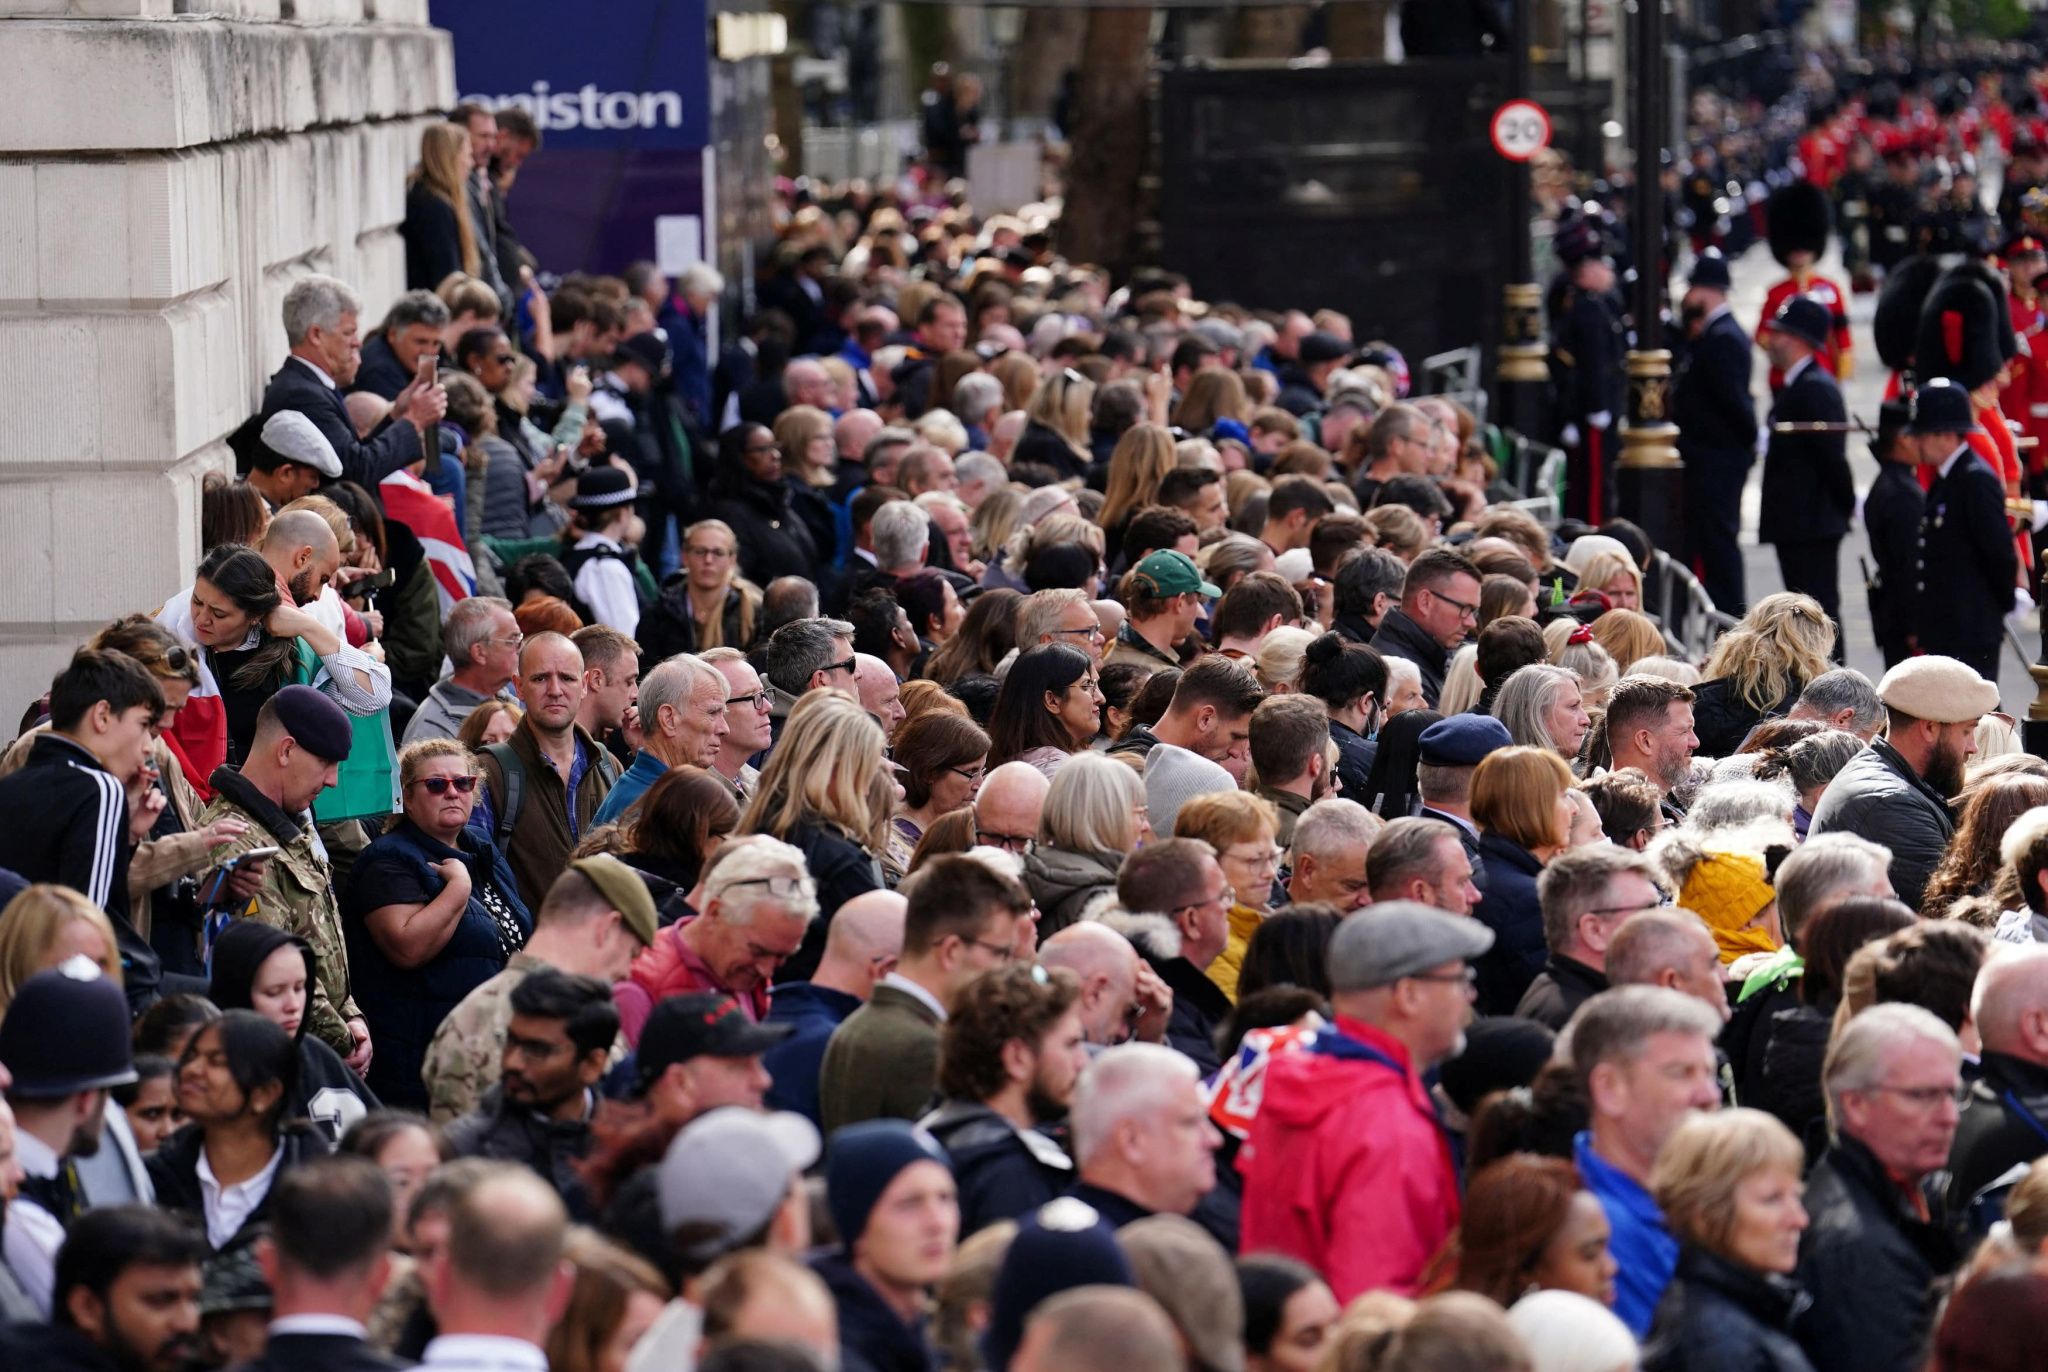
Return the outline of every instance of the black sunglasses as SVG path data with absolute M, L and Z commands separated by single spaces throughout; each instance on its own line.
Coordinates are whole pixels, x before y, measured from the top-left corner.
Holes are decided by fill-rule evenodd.
M 416 783 L 425 788 L 429 793 L 437 796 L 445 795 L 452 786 L 457 793 L 467 795 L 475 790 L 478 780 L 474 775 L 461 777 L 430 777 L 421 779 Z

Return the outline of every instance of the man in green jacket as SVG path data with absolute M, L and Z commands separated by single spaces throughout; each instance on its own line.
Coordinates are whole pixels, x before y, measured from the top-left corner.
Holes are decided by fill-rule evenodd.
M 936 1086 L 941 1026 L 960 990 L 976 977 L 1020 955 L 1021 929 L 1028 928 L 1032 901 L 1026 887 L 977 857 L 950 855 L 931 862 L 901 888 L 907 900 L 903 952 L 898 968 L 876 984 L 869 1001 L 833 1031 L 819 1076 L 822 1123 L 827 1135 L 848 1124 L 885 1116 L 915 1121 L 928 1111 Z

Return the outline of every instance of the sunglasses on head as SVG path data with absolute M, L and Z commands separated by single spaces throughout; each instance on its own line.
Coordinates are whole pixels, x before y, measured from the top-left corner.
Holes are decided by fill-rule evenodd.
M 447 794 L 451 786 L 457 793 L 467 795 L 475 790 L 478 780 L 476 776 L 448 777 L 437 777 L 421 778 L 417 784 L 423 787 L 431 794 L 438 796 Z

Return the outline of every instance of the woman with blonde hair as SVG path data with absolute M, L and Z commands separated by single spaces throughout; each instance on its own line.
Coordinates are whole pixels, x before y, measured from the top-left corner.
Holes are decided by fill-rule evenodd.
M 1591 627 L 1571 618 L 1560 618 L 1553 621 L 1543 629 L 1551 663 L 1574 671 L 1579 677 L 1581 691 L 1588 709 L 1603 709 L 1620 675 L 1612 657 L 1598 644 Z
M 1184 803 L 1174 820 L 1174 837 L 1201 839 L 1210 845 L 1235 897 L 1228 915 L 1228 944 L 1206 971 L 1210 980 L 1234 1001 L 1246 949 L 1251 937 L 1271 911 L 1271 895 L 1282 853 L 1278 845 L 1279 814 L 1271 802 L 1245 791 L 1220 791 L 1199 795 Z
M 460 124 L 444 121 L 428 123 L 422 134 L 420 160 L 408 178 L 405 211 L 400 231 L 405 244 L 407 288 L 433 290 L 458 271 L 473 277 L 483 274 L 476 232 L 471 220 L 467 184 L 475 166 L 469 131 Z
M 1081 373 L 1069 367 L 1054 371 L 1040 382 L 1025 409 L 1028 421 L 1011 454 L 1010 464 L 1037 463 L 1050 468 L 1062 481 L 1082 478 L 1094 460 L 1088 444 L 1095 385 Z
M 1260 684 L 1271 695 L 1289 694 L 1298 691 L 1308 645 L 1318 637 L 1319 633 L 1293 626 L 1283 625 L 1267 632 L 1254 659 L 1254 668 Z
M 1468 642 L 1457 650 L 1446 671 L 1437 709 L 1446 717 L 1467 712 L 1478 705 L 1484 694 L 1484 684 L 1477 672 L 1476 662 L 1477 646 Z
M 1751 729 L 1764 718 L 1789 714 L 1807 684 L 1831 668 L 1837 630 L 1816 599 L 1783 591 L 1766 597 L 1750 608 L 1741 622 L 1718 640 L 1704 670 L 1704 679 L 1695 690 L 1694 725 L 1701 757 L 1721 757 L 1735 752 Z
M 785 474 L 814 487 L 830 488 L 836 481 L 837 456 L 833 438 L 833 419 L 826 411 L 810 405 L 794 405 L 782 411 L 775 419 L 772 432 L 780 450 Z
M 643 616 L 636 631 L 644 661 L 659 662 L 679 653 L 697 653 L 720 646 L 744 651 L 753 645 L 762 599 L 762 592 L 740 574 L 739 540 L 731 526 L 719 519 L 706 519 L 690 524 L 682 531 L 682 570 L 666 579 L 656 601 Z M 799 488 L 802 479 L 791 477 L 790 486 Z
M 1627 675 L 1637 662 L 1665 653 L 1666 646 L 1662 633 L 1649 617 L 1634 610 L 1614 609 L 1596 619 L 1591 627 L 1594 641 L 1609 654 L 1619 675 Z
M 1388 504 L 1378 506 L 1366 511 L 1364 517 L 1372 530 L 1375 543 L 1399 556 L 1404 563 L 1412 563 L 1431 543 L 1428 527 L 1417 513 L 1405 505 Z
M 1640 570 L 1626 553 L 1603 550 L 1595 552 L 1585 560 L 1578 574 L 1578 593 L 1597 592 L 1604 596 L 1609 610 L 1619 609 L 1640 611 L 1642 603 L 1642 578 Z
M 1025 499 L 1023 492 L 1012 485 L 1004 485 L 988 493 L 974 510 L 970 520 L 973 556 L 985 564 L 993 564 L 1012 536 L 1022 515 Z
M 1242 380 L 1235 372 L 1222 368 L 1205 368 L 1196 373 L 1172 414 L 1172 425 L 1192 434 L 1204 434 L 1210 431 L 1219 419 L 1243 424 L 1249 420 L 1251 411 Z
M 1041 812 L 1037 843 L 1024 859 L 1024 878 L 1040 910 L 1039 935 L 1040 942 L 1081 919 L 1088 904 L 1101 896 L 1114 893 L 1118 868 L 1124 857 L 1151 838 L 1143 780 L 1135 769 L 1102 753 L 1086 752 L 1072 756 L 1053 778 Z
M 1107 546 L 1121 549 L 1128 520 L 1139 509 L 1156 503 L 1161 479 L 1176 467 L 1173 436 L 1166 428 L 1141 421 L 1129 428 L 1117 442 L 1108 463 L 1106 500 L 1097 520 L 1105 532 Z
M 739 824 L 739 834 L 765 833 L 801 849 L 816 886 L 820 913 L 807 932 L 803 946 L 783 968 L 785 977 L 803 978 L 815 967 L 830 917 L 848 898 L 884 886 L 879 857 L 887 848 L 894 784 L 885 770 L 885 739 L 878 721 L 844 692 L 818 691 L 804 696 L 790 713 Z
M 1000 381 L 1003 387 L 1002 408 L 1004 412 L 1026 411 L 1039 384 L 1039 368 L 1027 354 L 1013 351 L 1001 354 L 989 363 L 986 370 Z
M 28 886 L 0 911 L 0 1014 L 27 978 L 76 956 L 85 956 L 118 986 L 122 980 L 122 967 L 114 930 L 107 915 L 83 895 L 67 887 L 44 883 Z
M 1811 1372 L 1811 1364 L 1788 1330 L 1799 1305 L 1799 1290 L 1791 1282 L 1808 1216 L 1802 1202 L 1805 1153 L 1799 1140 L 1778 1119 L 1757 1109 L 1737 1108 L 1685 1117 L 1655 1158 L 1648 1187 L 1681 1249 L 1675 1275 L 1661 1302 L 1644 1348 L 1644 1372 L 1696 1372 L 1739 1367 Z
M 1476 960 L 1480 1014 L 1511 1014 L 1549 957 L 1536 881 L 1545 865 L 1568 845 L 1576 808 L 1568 794 L 1574 778 L 1562 758 L 1552 749 L 1520 745 L 1491 752 L 1473 771 L 1469 796 L 1470 815 L 1480 831 L 1479 844 L 1488 884 L 1471 913 L 1497 935 L 1493 948 Z
M 1515 743 L 1551 750 L 1569 762 L 1576 758 L 1591 724 L 1576 671 L 1546 663 L 1526 665 L 1511 674 L 1496 695 L 1491 712 L 1508 730 Z
M 622 1372 L 633 1349 L 661 1315 L 672 1292 L 661 1274 L 642 1258 L 587 1228 L 572 1227 L 563 1251 L 575 1274 L 567 1303 L 549 1334 L 545 1348 L 546 1364 L 553 1372 Z

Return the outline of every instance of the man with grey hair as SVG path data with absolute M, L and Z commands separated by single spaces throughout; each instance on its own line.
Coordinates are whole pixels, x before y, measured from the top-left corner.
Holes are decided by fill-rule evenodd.
M 1275 1056 L 1266 1068 L 1263 1098 L 1243 1154 L 1242 1250 L 1279 1252 L 1316 1268 L 1344 1303 L 1368 1289 L 1415 1295 L 1426 1267 L 1458 1221 L 1459 1185 L 1445 1134 L 1422 1077 L 1461 1050 L 1474 992 L 1468 963 L 1493 945 L 1493 932 L 1474 920 L 1408 901 L 1394 901 L 1352 914 L 1337 928 L 1327 951 L 1333 1020 L 1299 1052 Z
M 1985 963 L 1975 983 L 1970 1014 L 1982 1043 L 1981 1073 L 1963 1110 L 1948 1164 L 1951 1180 L 1947 1194 L 1950 1213 L 1967 1217 L 1973 1230 L 2005 1213 L 2004 1196 L 2033 1161 L 2048 1150 L 2048 1041 L 2048 946 L 2019 947 Z
M 1079 1182 L 1070 1194 L 1094 1208 L 1113 1229 L 1157 1213 L 1189 1215 L 1217 1183 L 1213 1155 L 1223 1138 L 1209 1121 L 1198 1068 L 1182 1054 L 1153 1043 L 1128 1043 L 1099 1054 L 1084 1071 L 1076 1084 L 1069 1117 L 1073 1158 L 1079 1169 Z
M 1940 1187 L 1957 1129 L 1962 1086 L 1960 1042 L 1945 1022 L 1921 1007 L 1891 1002 L 1870 1007 L 1849 1021 L 1830 1046 L 1822 1073 L 1831 1139 L 1809 1176 L 1803 1200 L 1811 1221 L 1801 1240 L 1796 1280 L 1814 1299 L 1796 1334 L 1816 1372 L 1913 1372 L 1922 1366 L 1932 1311 L 1929 1287 L 1953 1268 L 1959 1256 L 1948 1224 Z
M 1865 674 L 1852 668 L 1837 668 L 1822 674 L 1806 685 L 1787 718 L 1797 720 L 1817 720 L 1834 728 L 1855 734 L 1867 744 L 1877 735 L 1884 721 L 1884 708 L 1875 688 Z
M 1002 381 L 986 371 L 972 371 L 961 377 L 956 384 L 951 407 L 968 431 L 969 447 L 982 450 L 987 444 L 989 431 L 1001 414 L 1004 396 Z
M 817 585 L 801 576 L 786 576 L 771 580 L 764 589 L 757 631 L 763 639 L 769 638 L 783 626 L 801 619 L 817 618 L 821 610 Z
M 1457 915 L 1468 915 L 1481 896 L 1472 879 L 1473 871 L 1455 827 L 1446 821 L 1404 816 L 1387 824 L 1373 843 L 1366 860 L 1366 875 L 1373 902 L 1412 901 L 1435 907 Z
M 1646 1335 L 1657 1305 L 1675 1273 L 1679 1250 L 1648 1187 L 1651 1168 L 1670 1135 L 1689 1114 L 1717 1109 L 1721 1101 L 1715 1046 L 1722 1019 L 1697 999 L 1662 987 L 1630 986 L 1606 991 L 1586 1002 L 1568 1026 L 1571 1066 L 1587 1092 L 1590 1128 L 1574 1139 L 1574 1160 L 1585 1187 L 1599 1199 L 1611 1225 L 1610 1249 L 1618 1266 L 1613 1310 L 1639 1339 Z
M 395 399 L 418 374 L 422 357 L 439 357 L 443 332 L 451 321 L 447 305 L 431 290 L 412 290 L 400 296 L 362 348 L 361 361 L 354 380 L 343 388 L 346 395 L 367 392 L 389 401 Z
M 1718 947 L 1703 920 L 1689 911 L 1655 909 L 1626 918 L 1612 936 L 1605 958 L 1605 973 L 1611 986 L 1659 986 L 1689 995 L 1710 1007 L 1725 1023 L 1730 1013 Z
M 914 430 L 898 426 L 887 426 L 876 432 L 868 441 L 862 455 L 862 462 L 866 472 L 866 484 L 882 486 L 895 486 L 899 468 L 905 453 L 919 442 Z
M 1357 801 L 1331 796 L 1308 807 L 1295 822 L 1291 855 L 1292 867 L 1287 886 L 1290 903 L 1327 903 L 1343 914 L 1370 904 L 1372 899 L 1367 872 L 1369 853 L 1386 824 Z
M 894 580 L 917 571 L 925 565 L 929 536 L 929 521 L 924 511 L 909 501 L 890 501 L 876 510 L 870 528 L 878 576 L 870 584 L 893 585 Z
M 726 679 L 716 668 L 689 654 L 679 654 L 659 664 L 639 682 L 638 709 L 643 742 L 630 765 L 596 812 L 593 823 L 604 824 L 620 819 L 672 768 L 685 765 L 709 769 L 730 729 L 726 706 Z
M 1045 644 L 1058 643 L 1085 651 L 1098 666 L 1102 664 L 1106 640 L 1099 617 L 1089 601 L 1085 590 L 1060 588 L 1037 591 L 1026 596 L 1020 604 L 1017 619 L 1017 642 L 1020 653 Z
M 311 275 L 296 282 L 285 295 L 282 314 L 291 353 L 267 384 L 255 425 L 286 409 L 305 414 L 328 440 L 341 463 L 341 478 L 374 491 L 384 477 L 422 458 L 424 435 L 436 425 L 446 411 L 446 392 L 436 380 L 412 380 L 394 398 L 390 417 L 367 439 L 359 439 L 340 390 L 355 379 L 360 361 L 359 322 L 362 301 L 348 285 L 329 276 Z
M 955 472 L 959 483 L 955 494 L 970 512 L 978 508 L 989 495 L 1005 486 L 1008 480 L 1007 470 L 999 460 L 985 451 L 966 451 L 955 460 Z
M 836 689 L 857 697 L 857 664 L 853 644 L 853 626 L 846 621 L 828 618 L 809 618 L 791 622 L 774 631 L 767 645 L 764 661 L 766 684 L 770 692 L 770 712 L 776 740 L 790 711 L 799 697 L 815 689 Z
M 1808 922 L 1822 911 L 1851 896 L 1895 897 L 1889 874 L 1892 853 L 1882 845 L 1849 833 L 1813 834 L 1781 863 L 1772 884 L 1777 894 L 1780 923 L 1786 945 L 1795 946 Z
M 701 878 L 702 912 L 663 929 L 628 978 L 615 988 L 622 1030 L 634 1042 L 657 1001 L 676 994 L 707 993 L 730 996 L 752 1022 L 768 1019 L 770 984 L 783 963 L 798 950 L 819 910 L 817 891 L 800 849 L 764 835 L 728 839 Z
M 1545 866 L 1536 882 L 1548 955 L 1545 965 L 1516 1006 L 1513 1014 L 1561 1031 L 1581 1005 L 1610 986 L 1604 963 L 1612 940 L 1628 919 L 1655 908 L 1663 899 L 1648 862 L 1630 850 L 1609 845 L 1566 849 Z
M 457 602 L 442 625 L 442 642 L 452 670 L 427 692 L 404 731 L 402 743 L 409 744 L 428 738 L 456 738 L 464 719 L 480 704 L 501 694 L 518 674 L 518 658 L 523 639 L 508 601 L 499 597 L 473 596 Z

